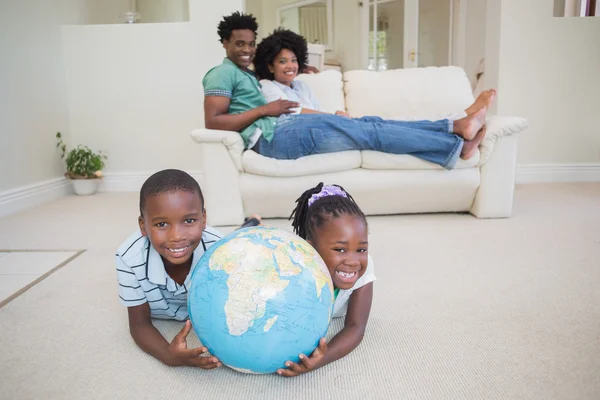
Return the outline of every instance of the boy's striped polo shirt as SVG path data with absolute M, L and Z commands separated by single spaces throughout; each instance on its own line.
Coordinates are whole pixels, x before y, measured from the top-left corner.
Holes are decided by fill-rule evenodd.
M 129 237 L 117 250 L 116 257 L 117 278 L 119 286 L 119 295 L 122 304 L 128 307 L 138 306 L 147 302 L 150 306 L 151 318 L 172 319 L 183 321 L 189 318 L 187 306 L 187 295 L 192 271 L 197 262 L 207 249 L 223 236 L 213 228 L 207 226 L 202 235 L 202 241 L 193 252 L 192 267 L 183 284 L 179 285 L 167 273 L 160 255 L 150 243 L 149 239 L 138 231 Z

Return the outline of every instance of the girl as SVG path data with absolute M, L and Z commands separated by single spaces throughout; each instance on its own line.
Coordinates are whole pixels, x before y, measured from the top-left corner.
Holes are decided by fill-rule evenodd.
M 341 186 L 320 184 L 308 190 L 297 199 L 297 205 L 289 219 L 294 218 L 293 223 L 294 232 L 309 242 L 318 252 L 325 262 L 333 280 L 335 299 L 333 317 L 345 316 L 344 328 L 327 343 L 323 337 L 311 356 L 300 355 L 301 363 L 286 362 L 287 369 L 281 369 L 276 372 L 280 375 L 290 377 L 311 371 L 345 356 L 355 349 L 362 340 L 370 312 L 375 278 L 373 261 L 368 254 L 368 226 L 365 216 L 353 199 Z
M 307 59 L 307 44 L 303 37 L 291 31 L 279 29 L 263 40 L 257 47 L 255 61 L 256 72 L 261 80 L 261 92 L 267 102 L 283 99 L 299 103 L 301 107 L 293 109 L 291 114 L 284 114 L 279 117 L 274 137 L 269 141 L 263 137 L 259 138 L 255 150 L 265 156 L 282 159 L 292 159 L 307 155 L 348 150 L 374 150 L 397 154 L 410 154 L 450 169 L 454 167 L 459 155 L 465 160 L 473 156 L 485 134 L 484 128 L 486 109 L 491 103 L 495 95 L 493 90 L 484 92 L 473 105 L 467 108 L 467 117 L 455 120 L 425 121 L 404 121 L 384 120 L 378 117 L 349 118 L 345 111 L 336 111 L 336 116 L 319 111 L 319 105 L 306 84 L 295 79 L 299 71 L 305 67 Z

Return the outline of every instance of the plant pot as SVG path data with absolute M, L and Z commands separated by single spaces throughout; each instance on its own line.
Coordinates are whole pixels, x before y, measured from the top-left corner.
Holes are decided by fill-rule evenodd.
M 90 195 L 94 194 L 97 190 L 101 179 L 73 179 L 71 180 L 75 194 L 80 195 Z

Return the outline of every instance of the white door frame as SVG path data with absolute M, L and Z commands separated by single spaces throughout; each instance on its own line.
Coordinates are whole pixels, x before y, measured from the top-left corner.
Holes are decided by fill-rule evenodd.
M 466 34 L 467 20 L 468 0 L 451 0 L 450 20 L 449 51 L 449 56 L 448 65 L 461 66 L 464 70 L 466 62 Z M 474 0 L 478 2 L 482 0 Z

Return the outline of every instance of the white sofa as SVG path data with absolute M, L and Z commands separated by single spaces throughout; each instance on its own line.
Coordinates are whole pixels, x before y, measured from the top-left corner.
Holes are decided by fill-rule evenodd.
M 350 151 L 304 157 L 296 160 L 278 160 L 265 157 L 250 150 L 246 151 L 241 137 L 237 132 L 197 129 L 190 134 L 199 145 L 199 158 L 203 175 L 202 188 L 204 193 L 209 223 L 213 225 L 236 225 L 242 223 L 244 215 L 258 213 L 265 217 L 288 217 L 300 193 L 320 182 L 340 184 L 350 192 L 366 215 L 443 212 L 469 212 L 479 218 L 496 218 L 511 217 L 517 149 L 517 133 L 526 128 L 526 120 L 516 117 L 501 117 L 488 115 L 486 136 L 476 156 L 467 161 L 460 160 L 452 172 L 409 155 L 394 155 L 371 151 Z M 392 70 L 384 72 L 351 71 L 344 74 L 331 70 L 314 75 L 303 75 L 299 78 L 308 83 L 325 111 L 333 112 L 344 109 L 354 117 L 370 115 L 398 119 L 438 119 L 463 113 L 465 108 L 474 101 L 470 84 L 463 70 L 456 67 Z

